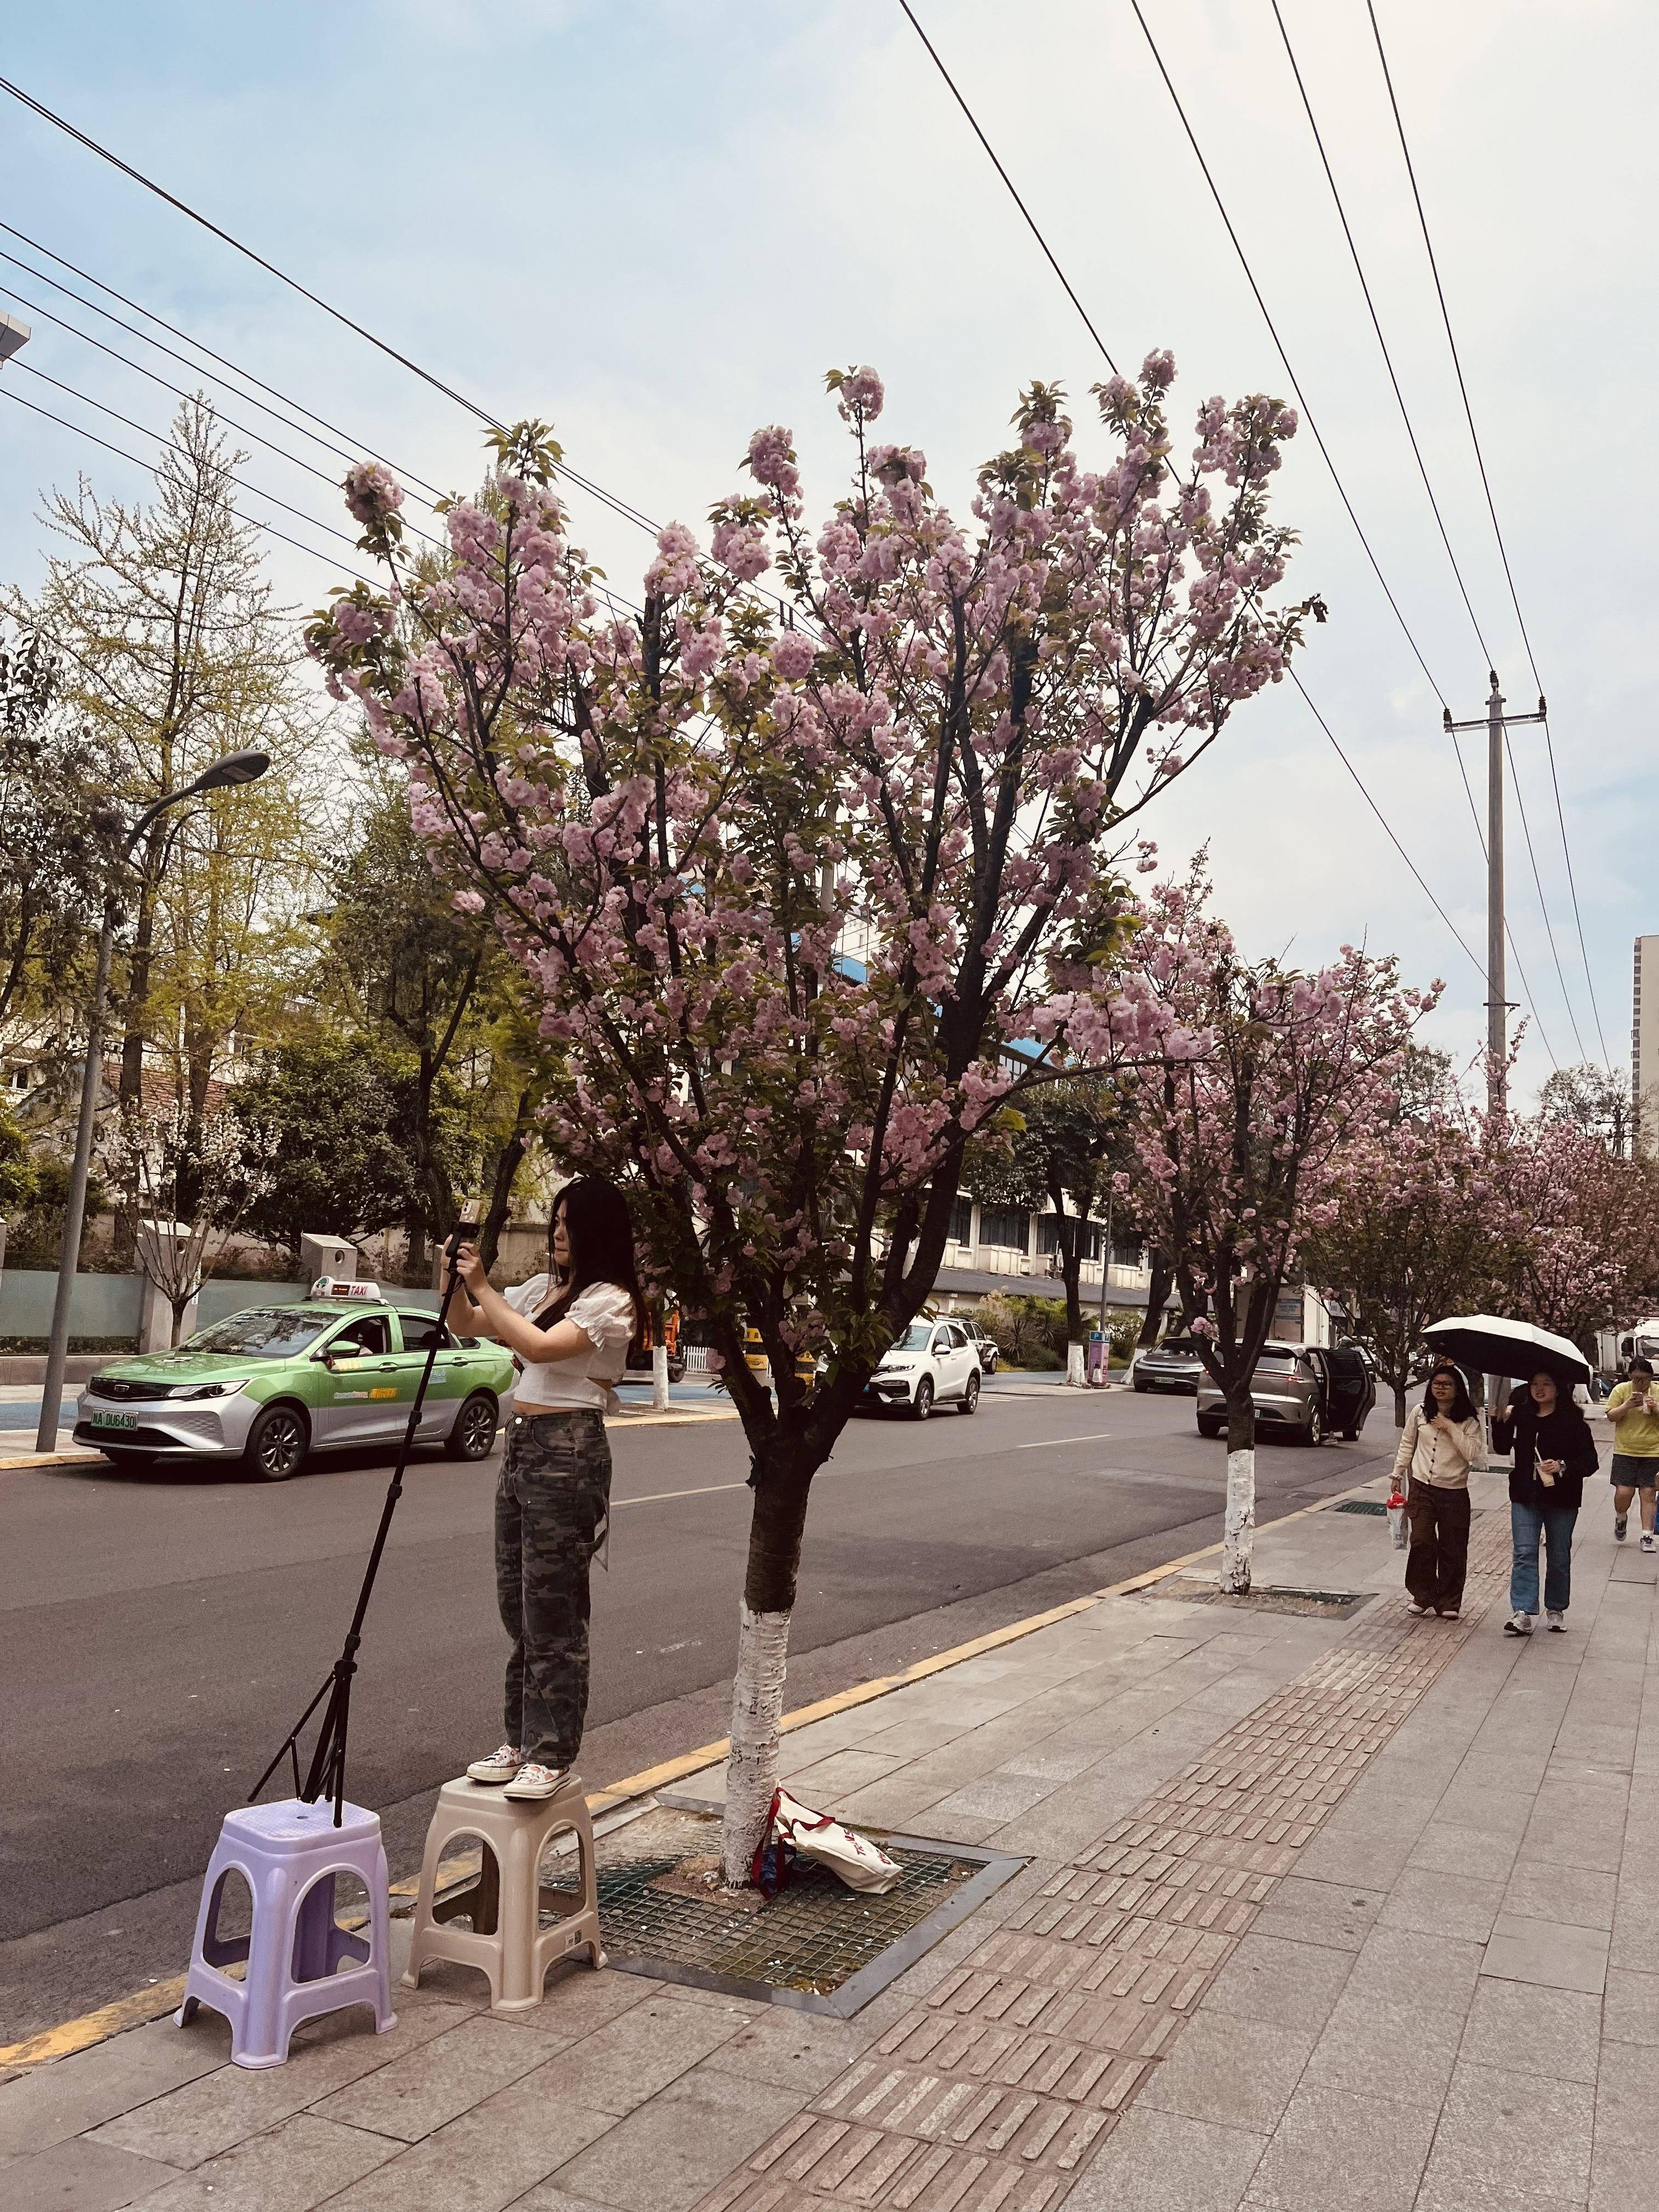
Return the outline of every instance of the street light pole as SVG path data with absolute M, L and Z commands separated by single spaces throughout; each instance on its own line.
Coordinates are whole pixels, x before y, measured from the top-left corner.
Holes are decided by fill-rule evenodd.
M 1508 1060 L 1504 855 L 1504 749 L 1508 726 L 1543 722 L 1547 718 L 1546 702 L 1540 696 L 1536 713 L 1505 715 L 1497 672 L 1492 670 L 1486 712 L 1481 718 L 1455 721 L 1449 708 L 1443 710 L 1443 726 L 1448 733 L 1485 728 L 1488 739 L 1487 912 L 1487 1086 L 1489 1115 L 1496 1125 L 1506 1115 Z
M 36 1450 L 46 1454 L 56 1449 L 67 1353 L 71 1303 L 77 1269 L 101 1073 L 102 1035 L 118 907 L 112 887 L 106 900 L 99 941 L 73 1161 L 66 1204 Z M 253 750 L 226 756 L 188 786 L 163 796 L 137 819 L 122 842 L 115 866 L 122 869 L 148 827 L 167 809 L 201 793 L 252 781 L 266 771 L 269 757 Z

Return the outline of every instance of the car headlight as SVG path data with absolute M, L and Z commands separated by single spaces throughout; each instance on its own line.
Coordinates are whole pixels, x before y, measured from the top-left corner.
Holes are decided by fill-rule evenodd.
M 250 1378 L 237 1378 L 176 1389 L 172 1395 L 179 1398 L 194 1400 L 222 1398 L 239 1393 L 246 1387 Z
M 887 1374 L 905 1374 L 914 1371 L 916 1362 L 909 1360 L 884 1362 L 879 1371 Z

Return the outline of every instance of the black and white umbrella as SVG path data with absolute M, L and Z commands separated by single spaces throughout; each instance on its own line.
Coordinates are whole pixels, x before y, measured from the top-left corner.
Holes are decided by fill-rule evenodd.
M 1522 1322 L 1486 1315 L 1447 1317 L 1425 1328 L 1423 1336 L 1437 1354 L 1449 1358 L 1461 1366 L 1488 1374 L 1524 1379 L 1540 1370 L 1548 1371 L 1571 1386 L 1589 1382 L 1591 1374 L 1590 1362 L 1572 1341 Z

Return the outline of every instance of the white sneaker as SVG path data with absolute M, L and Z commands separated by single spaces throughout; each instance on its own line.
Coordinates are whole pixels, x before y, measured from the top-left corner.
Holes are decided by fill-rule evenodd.
M 519 1802 L 538 1802 L 550 1798 L 564 1787 L 568 1778 L 568 1770 L 550 1768 L 533 1761 L 521 1766 L 514 1778 L 508 1783 L 503 1794 L 508 1798 Z
M 1534 1630 L 1534 1624 L 1531 1615 L 1516 1611 L 1504 1625 L 1504 1632 L 1516 1636 L 1530 1636 Z
M 1424 1617 L 1429 1610 L 1408 1597 L 1405 1608 L 1408 1614 L 1414 1617 Z
M 471 1763 L 466 1770 L 468 1778 L 478 1784 L 495 1785 L 509 1783 L 520 1771 L 522 1764 L 521 1753 L 514 1747 L 505 1743 L 489 1757 Z
M 1547 1627 L 1553 1632 L 1565 1632 L 1566 1626 L 1565 1613 L 1556 1609 L 1547 1609 Z
M 1650 1532 L 1644 1532 L 1640 1543 L 1641 1551 L 1647 1553 L 1653 1553 L 1657 1547 L 1655 1534 Z

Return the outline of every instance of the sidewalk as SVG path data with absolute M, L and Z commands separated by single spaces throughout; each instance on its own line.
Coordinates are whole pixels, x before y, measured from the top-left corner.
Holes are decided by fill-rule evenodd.
M 572 1969 L 527 2021 L 491 2019 L 472 1977 L 446 1968 L 398 1997 L 399 2027 L 377 2039 L 350 2016 L 302 2032 L 289 2066 L 258 2075 L 228 2068 L 222 2023 L 158 2021 L 0 2084 L 0 2203 L 101 2212 L 138 2203 L 155 2212 L 791 2212 L 830 2206 L 910 2212 L 1612 2212 L 1650 2200 L 1645 2110 L 1659 2057 L 1659 1659 L 1653 1559 L 1612 1543 L 1605 1483 L 1590 1487 L 1567 1636 L 1503 1637 L 1509 1531 L 1501 1479 L 1479 1477 L 1468 1608 L 1461 1624 L 1410 1621 L 1382 1520 L 1316 1508 L 1258 1535 L 1257 1585 L 1383 1593 L 1344 1620 L 1231 1607 L 1149 1589 L 1108 1595 L 1022 1638 L 787 1736 L 786 1768 L 804 1798 L 878 1826 L 1028 1855 L 1032 1863 L 855 2017 L 844 2022 L 623 1975 Z M 714 1768 L 678 1785 L 691 1798 L 719 1795 Z

